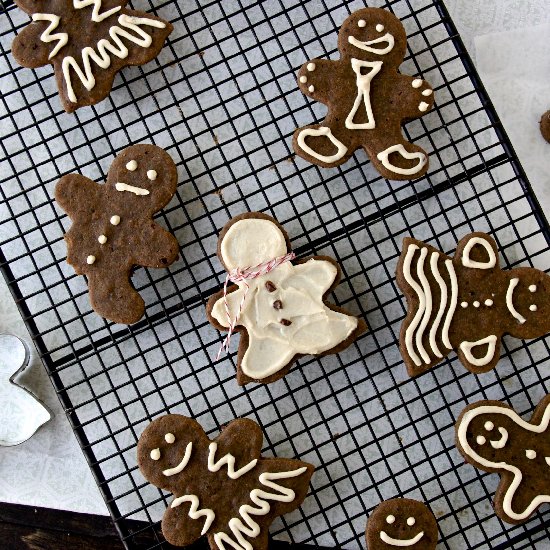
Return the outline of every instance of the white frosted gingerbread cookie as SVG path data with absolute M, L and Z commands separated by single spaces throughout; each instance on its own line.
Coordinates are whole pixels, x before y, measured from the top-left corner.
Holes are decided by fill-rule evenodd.
M 210 299 L 207 308 L 208 320 L 219 330 L 230 331 L 222 347 L 227 347 L 232 331 L 242 332 L 239 348 L 237 381 L 241 385 L 252 381 L 270 383 L 284 376 L 294 361 L 302 355 L 323 355 L 336 353 L 348 346 L 366 329 L 365 322 L 326 302 L 326 295 L 339 283 L 340 271 L 336 261 L 327 257 L 316 257 L 292 263 L 294 256 L 290 251 L 288 236 L 280 224 L 271 217 L 257 212 L 234 217 L 224 228 L 219 236 L 218 257 L 228 272 L 225 288 Z M 228 287 L 228 280 L 236 284 Z

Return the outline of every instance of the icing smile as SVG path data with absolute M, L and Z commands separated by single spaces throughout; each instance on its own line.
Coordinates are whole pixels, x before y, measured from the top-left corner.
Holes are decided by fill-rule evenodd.
M 422 531 L 415 536 L 414 538 L 410 539 L 395 539 L 389 536 L 385 531 L 380 531 L 380 539 L 385 543 L 390 545 L 395 546 L 405 547 L 412 546 L 421 540 L 425 533 Z
M 181 461 L 176 467 L 164 470 L 163 471 L 163 475 L 168 477 L 177 474 L 181 473 L 187 465 L 190 459 L 192 450 L 192 441 L 187 444 L 186 450 L 184 456 Z
M 127 191 L 133 193 L 138 196 L 145 196 L 150 194 L 149 190 L 134 186 L 125 183 L 119 182 L 117 182 L 115 186 L 116 190 L 119 191 Z
M 352 45 L 362 50 L 380 55 L 384 55 L 388 53 L 393 49 L 395 41 L 394 37 L 390 33 L 386 33 L 386 34 L 378 38 L 368 41 L 361 41 L 352 36 L 348 36 L 348 42 Z M 381 44 L 385 43 L 387 47 L 371 47 L 374 45 Z
M 515 308 L 513 304 L 513 294 L 515 289 L 519 282 L 519 278 L 512 278 L 509 283 L 506 295 L 506 305 L 509 311 L 513 317 L 517 319 L 520 324 L 526 323 L 526 320 Z
M 491 440 L 490 442 L 491 446 L 495 449 L 499 449 L 504 447 L 506 444 L 508 440 L 508 431 L 504 428 L 499 426 L 498 430 L 501 434 L 501 438 L 500 439 L 495 441 Z

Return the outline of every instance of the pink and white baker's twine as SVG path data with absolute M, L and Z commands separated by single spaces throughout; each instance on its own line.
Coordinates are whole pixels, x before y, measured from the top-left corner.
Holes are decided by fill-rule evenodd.
M 229 349 L 230 340 L 242 312 L 249 289 L 248 280 L 255 279 L 269 273 L 284 263 L 295 259 L 295 253 L 291 252 L 282 256 L 275 258 L 252 267 L 241 268 L 237 267 L 229 272 L 226 277 L 223 290 L 223 297 L 225 310 L 229 324 L 228 333 L 221 346 L 216 357 L 217 361 L 220 357 L 222 352 Z M 237 313 L 234 319 L 231 319 L 227 297 L 227 288 L 230 281 L 234 283 L 243 282 L 245 287 L 242 299 L 241 299 Z

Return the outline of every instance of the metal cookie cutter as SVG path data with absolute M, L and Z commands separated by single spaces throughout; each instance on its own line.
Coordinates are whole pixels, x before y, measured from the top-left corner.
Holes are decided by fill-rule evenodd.
M 51 414 L 46 408 L 29 390 L 18 384 L 16 380 L 29 364 L 30 354 L 28 347 L 22 340 L 15 336 L 7 334 L 0 334 L 0 446 L 12 446 L 20 444 L 29 439 L 40 427 L 51 419 Z

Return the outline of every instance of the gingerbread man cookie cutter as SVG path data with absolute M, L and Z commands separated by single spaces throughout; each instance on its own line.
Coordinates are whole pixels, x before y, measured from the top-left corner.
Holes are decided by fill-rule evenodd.
M 51 419 L 51 415 L 47 408 L 39 401 L 33 393 L 17 381 L 28 366 L 30 361 L 30 352 L 26 344 L 18 337 L 7 334 L 0 334 L 0 399 L 2 406 L 0 410 L 0 446 L 13 446 L 21 444 L 33 436 L 39 428 Z

